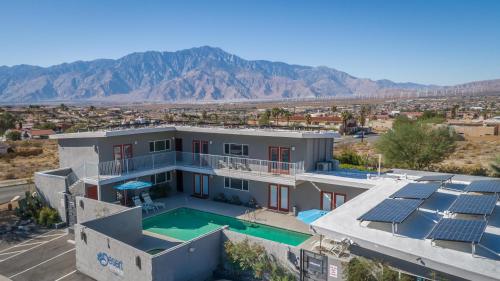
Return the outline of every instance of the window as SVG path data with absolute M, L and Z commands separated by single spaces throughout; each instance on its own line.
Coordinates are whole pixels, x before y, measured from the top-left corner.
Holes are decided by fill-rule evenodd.
M 224 145 L 224 154 L 228 155 L 241 156 L 248 156 L 248 145 L 244 144 L 226 143 Z
M 151 175 L 151 181 L 153 184 L 157 184 L 171 181 L 171 172 L 169 171 L 170 172 L 161 173 L 153 175 Z
M 224 180 L 224 187 L 238 190 L 247 191 L 249 190 L 249 184 L 247 180 L 232 178 L 225 177 Z
M 157 152 L 166 151 L 171 149 L 171 144 L 169 139 L 165 140 L 149 141 L 149 151 L 152 152 Z

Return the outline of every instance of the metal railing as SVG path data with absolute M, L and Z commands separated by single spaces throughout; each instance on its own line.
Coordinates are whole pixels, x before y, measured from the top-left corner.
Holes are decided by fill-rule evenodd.
M 303 161 L 294 163 L 245 158 L 240 157 L 182 152 L 173 152 L 156 153 L 148 155 L 119 160 L 108 161 L 97 164 L 86 163 L 85 174 L 88 177 L 120 176 L 144 171 L 148 171 L 176 166 L 188 167 L 212 170 L 224 170 L 230 173 L 248 173 L 262 176 L 269 175 L 292 177 L 304 172 L 304 166 Z

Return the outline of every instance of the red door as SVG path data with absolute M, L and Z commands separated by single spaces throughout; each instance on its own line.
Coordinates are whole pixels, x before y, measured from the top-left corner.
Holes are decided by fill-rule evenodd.
M 269 147 L 269 170 L 271 173 L 282 174 L 288 174 L 289 172 L 290 152 L 290 148 L 286 147 Z
M 133 157 L 132 146 L 131 144 L 122 144 L 118 145 L 114 145 L 113 148 L 113 158 L 115 161 L 115 166 L 116 172 L 132 170 L 133 168 L 131 161 L 127 161 L 126 159 L 129 159 Z
M 207 161 L 201 161 L 202 158 L 207 158 L 199 155 L 202 154 L 208 154 L 208 141 L 198 140 L 193 140 L 192 147 L 193 156 L 194 164 L 199 164 L 197 165 L 203 164 Z
M 98 200 L 97 187 L 98 186 L 90 186 L 86 188 L 86 197 L 89 198 L 93 199 Z

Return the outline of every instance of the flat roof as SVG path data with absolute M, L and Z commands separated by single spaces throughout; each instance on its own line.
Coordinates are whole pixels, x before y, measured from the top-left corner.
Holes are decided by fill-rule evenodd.
M 212 127 L 190 126 L 157 126 L 155 127 L 149 127 L 125 129 L 107 130 L 103 130 L 87 132 L 70 133 L 58 134 L 50 136 L 51 139 L 91 138 L 97 138 L 117 136 L 140 134 L 175 131 L 180 132 L 195 132 L 202 133 L 223 134 L 238 135 L 275 137 L 296 138 L 339 138 L 340 136 L 336 131 L 307 131 L 295 130 L 273 129 L 245 128 L 234 128 Z
M 377 185 L 348 201 L 341 206 L 325 215 L 311 224 L 312 231 L 336 239 L 349 238 L 360 247 L 383 254 L 434 270 L 472 280 L 496 280 L 500 274 L 500 258 L 481 247 L 476 247 L 476 257 L 471 254 L 470 244 L 459 242 L 451 242 L 437 241 L 434 245 L 426 237 L 440 219 L 444 211 L 449 208 L 461 192 L 440 189 L 420 206 L 418 212 L 413 212 L 403 223 L 398 225 L 398 230 L 394 236 L 391 230 L 391 224 L 376 222 L 366 222 L 360 223 L 357 219 L 411 181 L 385 178 L 377 181 Z M 488 223 L 480 244 L 496 252 L 500 252 L 500 206 L 496 205 L 494 212 L 489 218 Z

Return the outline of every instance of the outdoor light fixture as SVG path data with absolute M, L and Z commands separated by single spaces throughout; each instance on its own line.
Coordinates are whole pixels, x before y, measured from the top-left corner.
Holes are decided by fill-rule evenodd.
M 190 253 L 192 253 L 196 250 L 195 249 L 194 247 L 190 247 L 189 250 Z

